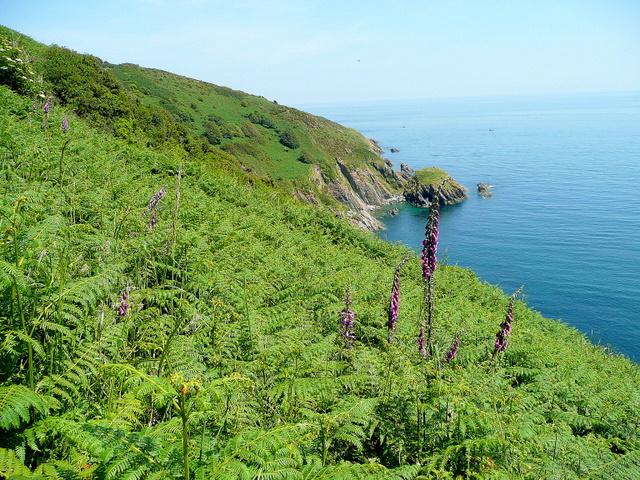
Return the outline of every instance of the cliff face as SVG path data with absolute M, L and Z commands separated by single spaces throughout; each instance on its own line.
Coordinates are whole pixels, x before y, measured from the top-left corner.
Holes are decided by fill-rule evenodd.
M 329 195 L 338 202 L 349 209 L 342 213 L 353 223 L 361 228 L 368 230 L 375 230 L 383 228 L 383 224 L 370 213 L 379 207 L 396 202 L 403 201 L 403 197 L 394 186 L 398 181 L 389 165 L 387 171 L 380 173 L 380 166 L 375 167 L 359 166 L 350 169 L 341 159 L 336 159 L 330 176 L 324 174 L 320 166 L 313 165 L 309 180 L 317 187 L 318 191 Z M 304 199 L 313 203 L 320 203 L 312 195 L 306 194 Z M 393 179 L 393 183 L 387 181 L 388 176 Z
M 366 230 L 378 230 L 384 228 L 383 224 L 371 213 L 380 207 L 394 203 L 406 202 L 419 207 L 428 207 L 439 185 L 446 179 L 440 193 L 442 204 L 454 204 L 467 200 L 466 189 L 456 182 L 444 171 L 436 167 L 414 171 L 403 163 L 399 171 L 393 170 L 391 162 L 381 157 L 374 147 L 378 146 L 373 141 L 372 150 L 378 157 L 368 163 L 351 164 L 340 158 L 336 158 L 333 164 L 321 166 L 313 164 L 309 178 L 316 189 L 314 193 L 298 193 L 298 197 L 312 203 L 318 204 L 322 203 L 317 195 L 327 195 L 349 210 L 339 212 L 357 226 Z

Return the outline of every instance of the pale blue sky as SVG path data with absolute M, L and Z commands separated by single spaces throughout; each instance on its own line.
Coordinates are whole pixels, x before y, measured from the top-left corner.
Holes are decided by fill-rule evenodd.
M 115 63 L 128 62 L 168 71 L 255 94 L 288 105 L 334 102 L 442 97 L 581 92 L 640 91 L 640 0 L 187 0 L 0 0 L 0 23 L 46 44 L 56 44 Z

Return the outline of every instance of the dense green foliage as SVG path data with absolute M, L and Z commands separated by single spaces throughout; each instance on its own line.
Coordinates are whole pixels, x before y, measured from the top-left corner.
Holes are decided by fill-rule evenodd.
M 493 358 L 493 345 L 510 300 L 498 288 L 479 282 L 472 272 L 441 264 L 434 276 L 434 354 L 425 361 L 417 351 L 416 338 L 424 310 L 420 262 L 413 253 L 357 230 L 325 209 L 302 205 L 277 188 L 235 169 L 237 157 L 188 131 L 159 105 L 146 104 L 116 81 L 96 58 L 76 55 L 58 47 L 41 47 L 32 68 L 46 79 L 25 97 L 15 84 L 0 85 L 0 478 L 14 479 L 434 479 L 634 479 L 640 469 L 640 369 L 630 361 L 589 343 L 581 334 L 516 302 L 512 335 L 507 350 Z M 409 256 L 401 271 L 402 291 L 397 327 L 388 343 L 387 307 L 395 266 Z M 339 313 L 348 287 L 355 316 L 355 346 L 348 349 L 339 333 Z M 295 117 L 290 125 L 310 158 L 320 154 L 311 145 Z M 442 359 L 457 331 L 463 330 L 458 355 L 449 363 Z M 227 120 L 212 119 L 224 141 L 238 142 Z M 267 127 L 238 112 L 242 135 Z M 69 118 L 69 129 L 61 129 L 63 114 Z M 44 100 L 51 97 L 49 113 L 43 112 Z M 183 94 L 178 88 L 166 87 L 177 98 Z M 79 81 L 83 74 L 98 82 Z M 246 97 L 229 93 L 239 103 Z M 15 47 L 27 51 L 28 42 Z

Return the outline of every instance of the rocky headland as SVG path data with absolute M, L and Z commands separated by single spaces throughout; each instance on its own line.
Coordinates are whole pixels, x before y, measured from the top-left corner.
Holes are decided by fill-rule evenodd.
M 376 209 L 393 204 L 406 202 L 419 207 L 427 207 L 431 204 L 435 191 L 444 179 L 448 178 L 441 190 L 441 200 L 443 204 L 455 204 L 467 199 L 466 190 L 441 169 L 436 167 L 428 168 L 415 171 L 404 163 L 400 163 L 400 169 L 394 169 L 392 162 L 382 156 L 383 151 L 375 140 L 369 140 L 370 149 L 377 157 L 365 163 L 355 164 L 341 158 L 335 158 L 333 165 L 322 167 L 314 164 L 310 176 L 310 180 L 320 192 L 326 193 L 349 210 L 339 212 L 355 225 L 366 230 L 378 230 L 385 227 L 373 213 Z M 304 199 L 313 203 L 317 203 L 311 194 Z M 331 175 L 326 174 L 330 171 Z
M 442 186 L 440 193 L 441 203 L 447 205 L 459 203 L 467 199 L 466 189 L 451 178 L 449 174 L 437 167 L 432 167 L 419 170 L 404 184 L 403 194 L 406 202 L 415 206 L 422 207 L 427 207 L 431 205 L 436 190 L 442 183 L 445 179 L 448 179 Z

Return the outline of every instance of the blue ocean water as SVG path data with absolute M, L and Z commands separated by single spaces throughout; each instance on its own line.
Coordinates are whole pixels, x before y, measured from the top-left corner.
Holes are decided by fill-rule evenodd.
M 299 106 L 304 110 L 359 130 L 367 137 L 377 140 L 397 166 L 402 162 L 416 169 L 438 165 L 468 189 L 468 201 L 441 209 L 439 256 L 449 263 L 473 270 L 483 280 L 498 286 L 509 294 L 524 284 L 527 303 L 547 317 L 561 320 L 588 334 L 592 340 L 640 362 L 640 93 L 441 99 Z M 420 249 L 427 211 L 401 204 L 399 215 L 382 217 L 387 229 L 378 233 L 382 238 Z M 477 194 L 476 183 L 492 184 L 493 197 L 485 199 Z

